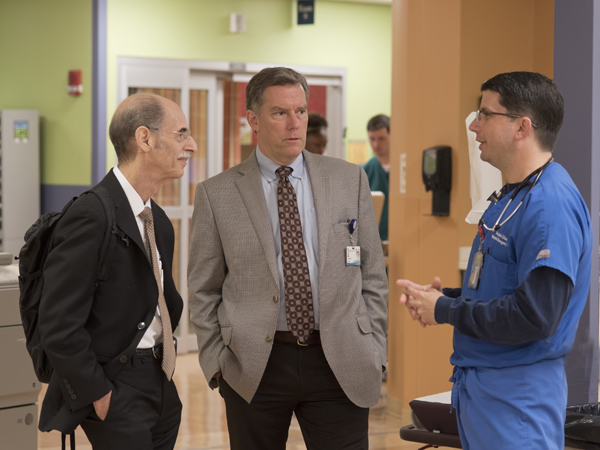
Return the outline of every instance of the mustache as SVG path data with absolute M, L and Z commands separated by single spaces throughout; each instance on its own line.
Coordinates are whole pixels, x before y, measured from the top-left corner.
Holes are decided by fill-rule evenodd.
M 183 151 L 183 152 L 179 154 L 178 159 L 185 159 L 187 160 L 191 158 L 192 154 L 192 152 L 187 151 Z

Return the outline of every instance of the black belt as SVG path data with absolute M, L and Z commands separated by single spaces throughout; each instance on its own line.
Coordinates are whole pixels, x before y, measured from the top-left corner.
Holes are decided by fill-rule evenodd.
M 278 341 L 297 344 L 299 346 L 304 346 L 320 344 L 321 343 L 320 334 L 318 330 L 312 330 L 314 331 L 310 334 L 305 342 L 300 342 L 298 338 L 288 331 L 276 331 L 274 339 Z
M 135 358 L 147 358 L 162 359 L 163 355 L 163 342 L 151 348 L 141 349 L 136 349 L 135 354 Z

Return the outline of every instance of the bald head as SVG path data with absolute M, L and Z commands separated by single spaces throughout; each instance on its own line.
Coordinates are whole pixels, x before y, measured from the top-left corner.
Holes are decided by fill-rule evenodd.
M 145 126 L 151 129 L 159 128 L 165 116 L 165 110 L 164 106 L 165 102 L 169 101 L 157 95 L 149 93 L 137 93 L 126 98 L 118 107 L 111 121 L 109 129 L 109 135 L 115 149 L 120 164 L 126 164 L 135 159 L 136 152 L 135 147 L 135 132 L 141 126 Z

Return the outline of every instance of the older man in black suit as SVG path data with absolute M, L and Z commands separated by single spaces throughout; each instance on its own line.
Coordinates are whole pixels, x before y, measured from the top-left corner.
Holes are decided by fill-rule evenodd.
M 166 213 L 150 199 L 165 182 L 182 176 L 188 159 L 197 148 L 189 132 L 185 116 L 175 103 L 153 94 L 136 94 L 122 102 L 111 121 L 110 135 L 120 163 L 100 183 L 106 190 L 114 208 L 113 248 L 105 282 L 95 280 L 106 229 L 111 220 L 97 195 L 84 195 L 71 206 L 58 224 L 54 238 L 55 244 L 44 267 L 44 295 L 40 308 L 39 327 L 43 344 L 54 370 L 41 412 L 40 429 L 70 432 L 80 423 L 95 449 L 170 449 L 174 447 L 181 417 L 181 403 L 172 379 L 176 354 L 172 333 L 179 321 L 183 305 L 172 278 L 172 263 L 174 248 L 174 231 Z

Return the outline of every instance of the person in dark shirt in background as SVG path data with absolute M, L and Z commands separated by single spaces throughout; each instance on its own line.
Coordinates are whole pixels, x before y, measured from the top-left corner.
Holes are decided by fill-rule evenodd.
M 382 241 L 387 241 L 388 237 L 388 195 L 389 191 L 390 151 L 390 118 L 385 115 L 381 114 L 375 116 L 370 119 L 367 125 L 367 130 L 370 144 L 373 151 L 374 155 L 363 167 L 368 177 L 371 191 L 380 191 L 384 193 L 385 199 L 380 221 L 379 226 L 380 237 Z
M 308 117 L 307 134 L 305 148 L 309 152 L 322 155 L 325 151 L 328 142 L 327 135 L 327 130 L 328 124 L 326 118 L 317 113 L 309 113 Z

